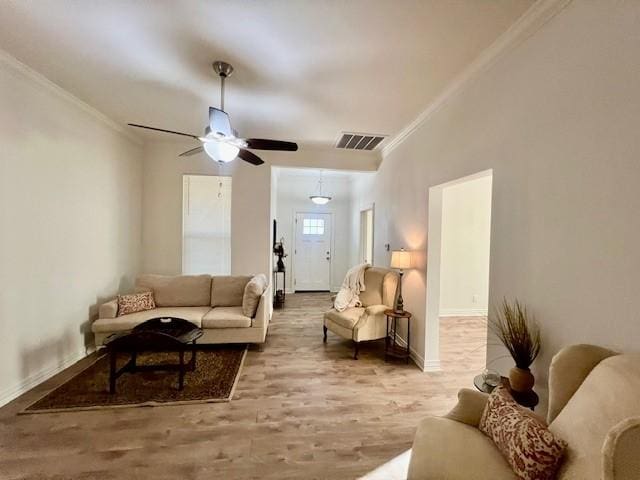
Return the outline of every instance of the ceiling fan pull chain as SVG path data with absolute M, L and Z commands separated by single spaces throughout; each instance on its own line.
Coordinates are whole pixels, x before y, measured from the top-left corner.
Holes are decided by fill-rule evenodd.
M 220 108 L 223 112 L 224 110 L 224 101 L 225 83 L 226 75 L 220 75 L 221 81 L 221 89 Z

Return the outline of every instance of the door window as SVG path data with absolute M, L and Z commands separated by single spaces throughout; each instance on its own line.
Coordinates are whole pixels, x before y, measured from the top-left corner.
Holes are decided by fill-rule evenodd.
M 303 221 L 303 235 L 324 235 L 324 219 L 317 219 L 305 218 Z

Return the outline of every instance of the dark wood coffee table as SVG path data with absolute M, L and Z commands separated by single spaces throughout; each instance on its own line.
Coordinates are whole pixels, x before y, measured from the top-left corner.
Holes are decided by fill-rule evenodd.
M 197 339 L 203 335 L 203 330 L 187 320 L 171 317 L 163 317 L 149 320 L 128 331 L 116 333 L 108 337 L 105 342 L 110 358 L 109 392 L 115 394 L 117 378 L 127 372 L 132 373 L 153 370 L 163 370 L 178 371 L 178 389 L 182 390 L 184 386 L 184 377 L 186 372 L 196 370 L 196 351 L 195 346 Z M 177 352 L 179 357 L 179 364 L 153 364 L 137 365 L 136 361 L 138 353 L 147 351 L 158 352 Z M 116 361 L 118 353 L 127 353 L 131 356 L 129 360 L 122 368 L 117 369 Z M 185 363 L 184 358 L 186 350 L 191 352 L 191 359 Z

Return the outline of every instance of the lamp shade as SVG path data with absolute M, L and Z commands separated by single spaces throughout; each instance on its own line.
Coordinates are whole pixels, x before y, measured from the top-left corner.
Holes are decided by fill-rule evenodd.
M 399 270 L 407 269 L 411 268 L 411 253 L 403 250 L 397 250 L 392 252 L 390 267 L 396 269 L 401 269 Z

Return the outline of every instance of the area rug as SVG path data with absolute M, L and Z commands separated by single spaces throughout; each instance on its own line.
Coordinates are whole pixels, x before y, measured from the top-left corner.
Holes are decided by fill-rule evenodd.
M 165 371 L 150 371 L 131 373 L 125 373 L 117 379 L 116 393 L 112 394 L 108 393 L 109 375 L 109 355 L 101 355 L 95 362 L 60 386 L 26 408 L 20 413 L 27 414 L 129 407 L 154 406 L 231 401 L 247 350 L 246 345 L 223 345 L 200 348 L 197 353 L 197 363 L 195 371 L 186 373 L 182 392 L 177 387 L 178 372 Z M 177 363 L 177 353 L 140 353 L 138 357 L 137 364 Z M 118 369 L 128 361 L 127 355 L 118 356 Z M 190 354 L 186 354 L 186 360 L 190 359 Z

